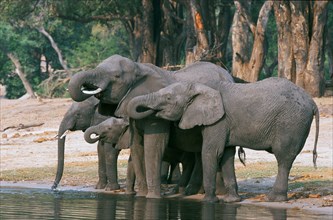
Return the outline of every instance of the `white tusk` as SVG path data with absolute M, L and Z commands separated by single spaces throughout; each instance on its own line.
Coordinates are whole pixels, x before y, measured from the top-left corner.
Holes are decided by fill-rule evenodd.
M 93 95 L 100 93 L 102 90 L 103 89 L 99 88 L 95 90 L 86 90 L 83 88 L 81 88 L 81 90 L 84 94 Z
M 90 136 L 91 139 L 99 139 L 99 135 L 98 135 L 94 133 L 93 132 Z
M 71 131 L 67 130 L 60 136 L 60 139 L 62 139 Z

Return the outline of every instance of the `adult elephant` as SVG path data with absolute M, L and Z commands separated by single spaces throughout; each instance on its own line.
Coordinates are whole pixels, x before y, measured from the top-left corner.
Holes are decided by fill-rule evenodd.
M 274 154 L 278 163 L 278 174 L 273 187 L 267 197 L 268 201 L 287 201 L 288 178 L 293 162 L 302 149 L 308 136 L 313 118 L 315 115 L 316 127 L 316 134 L 313 155 L 313 161 L 315 166 L 317 155 L 316 151 L 319 129 L 319 114 L 318 109 L 314 101 L 305 91 L 288 80 L 283 78 L 269 78 L 256 83 L 242 84 L 222 82 L 218 90 L 213 89 L 202 84 L 196 83 L 178 82 L 151 94 L 139 96 L 132 99 L 128 105 L 130 118 L 140 119 L 148 116 L 153 113 L 158 117 L 173 121 L 179 121 L 179 127 L 183 129 L 189 129 L 200 126 L 202 130 L 203 139 L 202 154 L 204 180 L 205 200 L 213 202 L 218 200 L 215 194 L 215 181 L 219 158 L 223 158 L 226 151 L 230 146 L 240 146 L 258 150 L 264 150 Z M 222 168 L 229 165 L 230 169 L 222 169 L 224 178 L 234 179 L 233 161 L 224 161 Z M 137 112 L 139 108 L 149 109 L 143 112 Z
M 117 55 L 113 55 L 102 62 L 96 68 L 75 74 L 71 79 L 68 86 L 69 92 L 74 101 L 82 101 L 93 95 L 100 99 L 100 111 L 107 109 L 108 104 L 119 104 L 116 112 L 116 116 L 123 117 L 127 117 L 127 105 L 130 100 L 135 97 L 153 92 L 179 81 L 199 82 L 213 88 L 218 88 L 219 82 L 224 81 L 234 82 L 232 76 L 224 69 L 211 63 L 205 62 L 197 62 L 175 72 L 171 72 L 149 64 L 138 63 L 124 57 Z M 164 150 L 168 143 L 170 128 L 170 122 L 166 120 L 152 116 L 141 120 L 138 120 L 136 124 L 143 138 L 145 164 L 148 189 L 147 198 L 161 198 L 160 179 L 160 174 L 162 157 Z
M 64 160 L 65 142 L 68 131 L 75 131 L 80 130 L 85 131 L 89 127 L 94 124 L 100 123 L 110 117 L 100 115 L 96 110 L 98 106 L 99 100 L 94 97 L 91 97 L 82 102 L 73 102 L 73 103 L 65 114 L 60 124 L 58 131 L 58 160 L 57 171 L 54 183 L 53 184 L 52 189 L 56 189 L 62 177 L 64 168 Z M 98 156 L 98 174 L 99 178 L 98 182 L 95 187 L 97 189 L 104 189 L 108 191 L 111 190 L 119 189 L 117 174 L 117 161 L 119 150 L 114 149 L 111 144 L 99 142 L 97 146 Z

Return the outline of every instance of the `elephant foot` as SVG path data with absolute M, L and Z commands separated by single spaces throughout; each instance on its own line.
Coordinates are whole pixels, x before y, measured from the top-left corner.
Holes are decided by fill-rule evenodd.
M 107 183 L 104 181 L 98 181 L 98 182 L 95 187 L 95 189 L 104 189 L 106 187 Z
M 197 185 L 189 184 L 185 189 L 185 195 L 193 195 L 198 193 L 201 187 L 201 185 Z
M 105 191 L 109 191 L 118 190 L 120 189 L 120 187 L 118 183 L 108 183 L 105 187 Z
M 272 191 L 270 192 L 269 192 L 265 199 L 266 201 L 273 202 L 277 202 L 286 201 L 288 200 L 287 195 L 286 193 L 277 193 Z
M 136 197 L 146 197 L 147 193 L 148 192 L 142 191 L 137 191 L 136 193 Z
M 225 187 L 217 187 L 216 192 L 217 195 L 223 195 L 227 194 L 227 191 Z
M 154 199 L 158 199 L 162 198 L 161 195 L 153 192 L 149 192 L 146 196 L 146 198 Z
M 130 189 L 131 190 L 126 189 L 125 192 L 126 195 L 136 195 L 136 192 L 134 190 Z
M 228 203 L 236 202 L 240 202 L 241 201 L 241 197 L 238 195 L 229 194 L 225 194 L 221 196 L 223 197 L 221 198 L 223 202 Z
M 209 196 L 205 195 L 205 197 L 203 199 L 204 202 L 215 203 L 219 202 L 219 199 L 215 196 Z
M 181 186 L 177 187 L 178 188 L 178 192 L 177 193 L 184 195 L 185 195 L 185 187 L 179 187 Z

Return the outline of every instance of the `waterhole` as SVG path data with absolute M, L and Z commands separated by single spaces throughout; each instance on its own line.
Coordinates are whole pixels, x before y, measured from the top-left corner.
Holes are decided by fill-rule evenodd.
M 91 192 L 84 192 L 69 190 L 56 192 L 46 189 L 6 188 L 0 188 L 0 219 L 99 219 L 156 219 L 160 220 L 167 219 L 249 219 L 331 219 L 331 217 L 323 214 L 305 212 L 299 209 L 297 212 L 286 209 L 270 208 L 252 205 L 236 204 L 225 204 L 223 203 L 209 204 L 199 201 L 179 198 L 153 199 L 140 198 L 133 196 Z

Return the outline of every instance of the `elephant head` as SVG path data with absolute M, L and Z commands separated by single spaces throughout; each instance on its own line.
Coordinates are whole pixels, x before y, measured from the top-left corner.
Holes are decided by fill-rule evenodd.
M 60 124 L 58 131 L 58 164 L 56 177 L 53 185 L 51 189 L 55 189 L 59 183 L 62 177 L 64 165 L 64 159 L 65 141 L 68 131 L 85 130 L 90 126 L 91 121 L 95 114 L 98 103 L 98 99 L 92 97 L 82 102 L 74 102 L 65 114 Z
M 188 129 L 196 126 L 205 125 L 209 125 L 214 123 L 221 119 L 224 114 L 224 109 L 221 94 L 216 90 L 202 84 L 196 83 L 178 82 L 157 91 L 149 94 L 136 97 L 129 102 L 127 111 L 132 119 L 141 119 L 154 113 L 158 117 L 173 121 L 179 121 L 179 127 L 183 129 Z M 145 111 L 139 109 L 147 109 Z
M 93 95 L 95 95 L 100 98 L 104 101 L 108 103 L 118 103 L 123 96 L 125 95 L 136 76 L 136 69 L 137 71 L 136 63 L 127 58 L 117 55 L 113 55 L 105 60 L 101 63 L 95 68 L 90 70 L 80 72 L 74 75 L 69 82 L 68 89 L 72 99 L 79 102 L 84 100 Z
M 97 125 L 89 127 L 85 132 L 84 135 L 85 140 L 89 143 L 94 143 L 100 140 L 102 140 L 105 142 L 112 144 L 117 144 L 127 130 L 129 122 L 123 119 L 111 117 Z
M 127 58 L 118 55 L 114 55 L 101 62 L 96 68 L 89 70 L 80 72 L 74 75 L 69 82 L 68 89 L 72 99 L 79 102 L 84 100 L 91 96 L 95 95 L 102 102 L 112 104 L 116 104 L 120 102 L 122 98 L 126 95 L 132 85 L 139 79 L 149 72 L 153 70 L 151 66 L 134 62 Z

